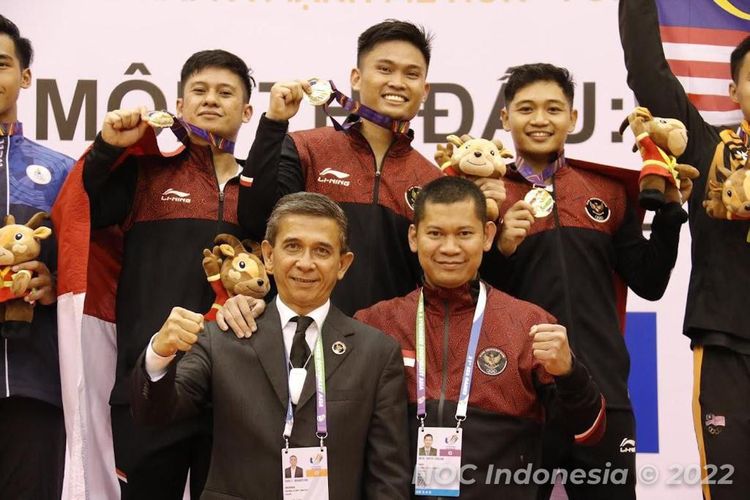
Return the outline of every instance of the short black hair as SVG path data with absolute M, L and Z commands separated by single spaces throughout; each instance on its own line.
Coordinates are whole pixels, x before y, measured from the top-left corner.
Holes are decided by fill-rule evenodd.
M 424 26 L 418 26 L 410 22 L 393 19 L 389 19 L 372 26 L 359 35 L 358 39 L 357 60 L 358 66 L 361 62 L 361 59 L 377 45 L 377 44 L 390 41 L 402 41 L 407 42 L 415 46 L 422 54 L 426 62 L 426 66 L 429 67 L 431 54 L 431 46 L 433 35 L 425 30 Z
M 509 76 L 504 91 L 506 106 L 511 102 L 519 90 L 538 81 L 548 81 L 558 84 L 572 107 L 574 96 L 574 92 L 575 84 L 569 71 L 565 68 L 546 63 L 533 63 L 512 67 L 508 69 Z
M 243 85 L 245 93 L 245 102 L 249 102 L 255 83 L 255 79 L 251 76 L 252 71 L 242 59 L 235 55 L 227 51 L 219 49 L 212 49 L 194 53 L 184 64 L 181 71 L 181 80 L 183 87 L 190 77 L 206 68 L 213 67 L 225 69 L 237 75 L 240 79 Z
M 428 202 L 438 204 L 450 204 L 468 200 L 474 200 L 474 214 L 483 224 L 486 220 L 487 206 L 486 201 L 486 197 L 475 183 L 465 178 L 453 176 L 444 176 L 432 181 L 423 187 L 417 196 L 414 206 L 414 223 L 417 227 L 425 215 L 425 207 Z
M 33 49 L 30 40 L 21 36 L 18 27 L 11 20 L 0 14 L 0 34 L 4 34 L 11 38 L 14 43 L 16 57 L 20 60 L 22 70 L 29 68 L 33 58 Z
M 730 67 L 732 79 L 735 83 L 739 83 L 740 71 L 745 56 L 750 52 L 750 36 L 747 36 L 744 40 L 740 42 L 732 52 L 730 58 Z

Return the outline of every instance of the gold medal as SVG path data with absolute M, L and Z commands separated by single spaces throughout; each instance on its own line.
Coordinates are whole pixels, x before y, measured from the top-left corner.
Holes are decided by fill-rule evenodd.
M 531 190 L 525 195 L 524 200 L 532 206 L 533 210 L 533 216 L 536 218 L 542 218 L 548 216 L 552 211 L 554 200 L 550 192 L 543 188 L 537 187 Z
M 149 125 L 155 128 L 166 128 L 171 127 L 174 123 L 174 118 L 170 113 L 166 111 L 157 110 L 155 111 L 151 111 L 147 113 L 147 121 Z
M 314 106 L 320 106 L 326 104 L 333 92 L 332 86 L 329 81 L 317 78 L 309 79 L 311 89 L 310 93 L 304 93 L 303 96 L 308 102 Z

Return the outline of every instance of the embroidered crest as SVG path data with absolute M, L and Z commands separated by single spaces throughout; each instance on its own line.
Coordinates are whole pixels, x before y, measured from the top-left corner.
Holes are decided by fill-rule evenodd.
M 586 201 L 585 209 L 588 216 L 593 220 L 600 223 L 606 222 L 610 216 L 610 210 L 604 201 L 598 198 L 591 198 Z
M 505 369 L 507 365 L 507 357 L 503 351 L 498 348 L 491 347 L 483 350 L 477 358 L 477 366 L 482 373 L 491 376 L 496 376 L 502 373 Z
M 405 195 L 405 200 L 408 206 L 414 211 L 414 206 L 417 196 L 421 190 L 421 186 L 411 186 L 406 190 Z

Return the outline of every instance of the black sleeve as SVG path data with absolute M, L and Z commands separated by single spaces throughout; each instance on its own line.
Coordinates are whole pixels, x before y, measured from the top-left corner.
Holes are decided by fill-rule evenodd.
M 645 239 L 639 222 L 632 208 L 628 209 L 625 220 L 614 236 L 615 256 L 615 269 L 629 287 L 638 295 L 648 300 L 658 300 L 663 294 L 668 284 L 671 272 L 676 262 L 681 226 L 687 219 L 687 214 L 678 203 L 672 202 L 667 204 L 654 215 L 650 239 Z
M 304 190 L 304 177 L 298 153 L 292 139 L 287 135 L 288 121 L 278 122 L 266 118 L 264 113 L 260 120 L 254 141 L 241 176 L 252 179 L 252 184 L 248 187 L 242 182 L 239 190 L 238 215 L 240 224 L 250 236 L 258 241 L 263 239 L 268 218 L 276 202 L 284 195 Z
M 656 116 L 680 119 L 685 125 L 689 133 L 689 139 L 686 151 L 680 158 L 680 162 L 692 164 L 698 168 L 707 166 L 696 164 L 696 156 L 708 137 L 715 135 L 713 127 L 705 122 L 698 111 L 690 102 L 680 82 L 673 74 L 666 60 L 661 42 L 657 8 L 654 0 L 619 0 L 619 22 L 620 34 L 627 71 L 627 81 L 640 105 L 647 107 Z
M 555 384 L 537 385 L 537 390 L 543 401 L 546 409 L 547 421 L 554 419 L 563 423 L 566 429 L 575 439 L 577 444 L 589 445 L 596 444 L 603 434 L 606 427 L 605 401 L 585 366 L 574 355 L 572 372 L 565 376 L 555 377 Z
M 96 229 L 121 224 L 131 210 L 135 193 L 137 178 L 137 165 L 134 157 L 128 157 L 113 171 L 113 167 L 124 151 L 124 148 L 112 146 L 106 143 L 99 134 L 96 138 L 92 147 L 86 154 L 84 158 L 83 177 L 84 188 L 89 198 L 92 228 Z
M 210 402 L 211 368 L 211 331 L 201 335 L 190 351 L 177 362 L 177 357 L 170 363 L 167 373 L 156 382 L 152 382 L 145 368 L 145 349 L 138 359 L 131 377 L 131 394 L 130 399 L 133 417 L 136 422 L 147 425 L 163 425 L 196 415 Z
M 409 496 L 409 487 L 412 474 L 409 457 L 409 445 L 407 407 L 407 392 L 404 376 L 403 359 L 400 346 L 392 340 L 392 346 L 379 380 L 374 409 L 367 438 L 366 464 L 363 490 L 365 494 L 363 498 L 370 500 L 407 500 Z

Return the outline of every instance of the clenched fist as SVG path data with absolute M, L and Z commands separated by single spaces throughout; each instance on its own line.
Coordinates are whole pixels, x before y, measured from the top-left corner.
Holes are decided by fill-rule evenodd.
M 145 118 L 147 111 L 145 107 L 127 110 L 122 109 L 109 112 L 105 115 L 104 123 L 102 127 L 101 136 L 106 143 L 113 146 L 125 148 L 134 144 L 142 138 L 149 125 Z
M 533 215 L 533 208 L 525 200 L 519 200 L 511 206 L 505 214 L 503 220 L 500 230 L 500 235 L 497 240 L 497 244 L 498 248 L 503 255 L 507 257 L 513 255 L 518 247 L 526 237 L 535 219 Z
M 204 320 L 203 315 L 196 313 L 180 307 L 174 307 L 169 316 L 153 340 L 152 345 L 154 352 L 160 356 L 165 357 L 172 356 L 178 351 L 189 351 L 198 339 L 198 334 L 202 332 L 204 328 Z
M 550 375 L 557 376 L 562 376 L 567 375 L 571 372 L 573 362 L 565 327 L 554 324 L 539 324 L 532 327 L 529 334 L 532 339 L 533 356 L 545 369 Z
M 271 89 L 268 109 L 266 112 L 266 117 L 271 120 L 278 121 L 284 121 L 288 120 L 298 112 L 303 94 L 312 92 L 309 82 L 305 80 L 295 80 L 297 81 L 281 82 L 275 83 Z

